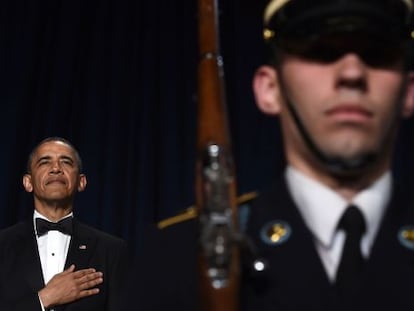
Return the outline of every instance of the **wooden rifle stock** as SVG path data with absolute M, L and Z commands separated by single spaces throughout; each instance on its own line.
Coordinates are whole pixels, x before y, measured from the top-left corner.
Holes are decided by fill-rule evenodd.
M 196 202 L 199 219 L 199 244 L 198 265 L 199 269 L 200 309 L 204 311 L 238 311 L 239 277 L 239 251 L 235 237 L 238 230 L 236 193 L 236 180 L 234 171 L 226 109 L 223 66 L 219 51 L 218 14 L 218 7 L 217 0 L 199 0 L 198 5 L 199 29 L 199 48 L 200 58 L 198 70 L 198 124 L 197 147 L 196 176 Z

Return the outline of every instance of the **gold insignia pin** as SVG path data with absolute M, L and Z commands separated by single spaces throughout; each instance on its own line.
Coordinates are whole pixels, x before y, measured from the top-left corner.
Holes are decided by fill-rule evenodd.
M 406 225 L 408 226 L 404 226 L 399 230 L 398 235 L 397 237 L 401 245 L 411 250 L 414 250 L 414 225 Z
M 261 232 L 261 237 L 263 241 L 267 244 L 274 245 L 278 245 L 288 240 L 292 232 L 291 227 L 287 222 L 279 220 L 278 220 L 267 223 L 262 229 Z

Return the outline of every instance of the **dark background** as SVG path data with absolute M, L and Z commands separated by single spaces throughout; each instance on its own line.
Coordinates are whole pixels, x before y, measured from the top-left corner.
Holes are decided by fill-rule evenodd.
M 49 0 L 3 0 L 0 11 L 0 228 L 4 228 L 32 214 L 32 197 L 23 190 L 21 178 L 25 171 L 27 155 L 36 143 L 48 136 L 62 136 L 73 142 L 81 154 L 88 179 L 88 188 L 78 196 L 75 207 L 75 215 L 85 222 L 128 240 L 133 251 L 138 254 L 145 239 L 144 226 L 158 221 L 186 208 L 194 203 L 194 174 L 197 98 L 196 90 L 198 54 L 197 49 L 197 0 L 73 0 L 69 1 Z M 283 163 L 277 120 L 266 117 L 256 109 L 251 89 L 251 81 L 255 68 L 265 61 L 263 44 L 261 40 L 261 15 L 266 0 L 224 0 L 220 6 L 221 44 L 225 72 L 227 99 L 239 193 L 261 190 L 281 170 Z M 410 176 L 413 171 L 412 121 L 403 124 L 407 131 L 401 138 L 396 163 L 399 178 Z

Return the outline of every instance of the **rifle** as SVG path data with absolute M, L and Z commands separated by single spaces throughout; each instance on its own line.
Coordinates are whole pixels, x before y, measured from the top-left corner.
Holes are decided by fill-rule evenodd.
M 198 70 L 198 123 L 197 146 L 196 175 L 196 202 L 199 219 L 199 236 L 198 255 L 200 302 L 200 308 L 204 311 L 238 311 L 239 277 L 239 251 L 237 243 L 238 222 L 237 220 L 236 185 L 227 119 L 224 82 L 223 62 L 219 52 L 219 30 L 218 5 L 217 0 L 199 0 L 198 5 L 199 29 L 199 48 L 200 58 Z

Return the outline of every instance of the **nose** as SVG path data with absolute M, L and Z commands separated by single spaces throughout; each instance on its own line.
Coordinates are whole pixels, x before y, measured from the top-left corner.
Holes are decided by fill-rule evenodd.
M 367 83 L 368 67 L 358 55 L 354 53 L 347 53 L 342 58 L 337 61 L 337 73 L 336 86 L 339 88 L 344 88 L 357 89 L 363 91 L 367 90 Z
M 59 161 L 53 161 L 51 165 L 51 168 L 50 173 L 53 174 L 61 173 L 62 172 L 61 167 L 61 165 Z

